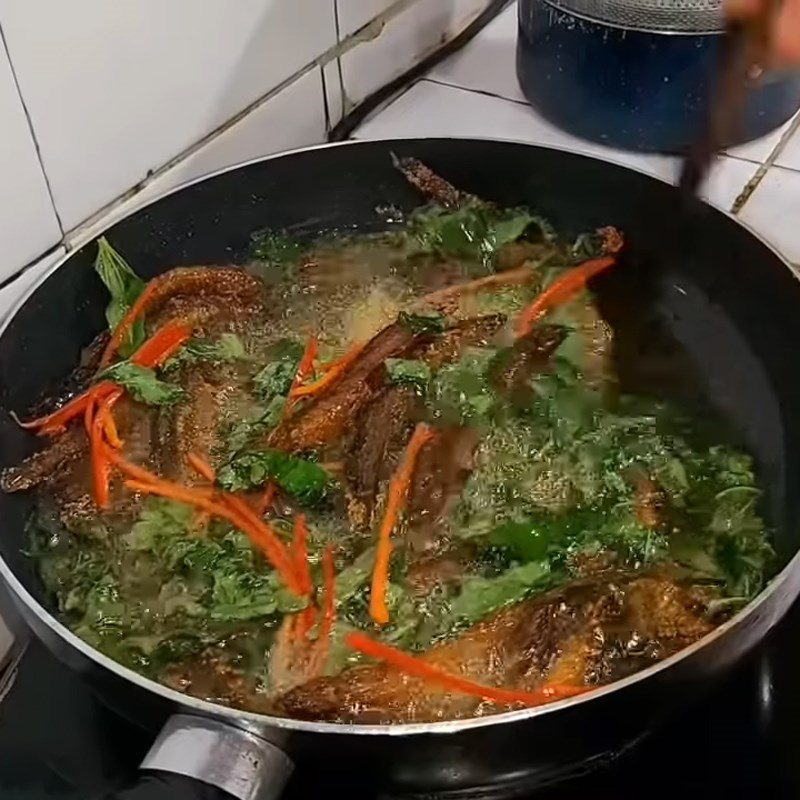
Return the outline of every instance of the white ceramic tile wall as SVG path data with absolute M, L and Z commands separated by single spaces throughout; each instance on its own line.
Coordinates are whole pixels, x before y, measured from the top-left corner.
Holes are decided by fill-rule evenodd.
M 75 229 L 70 240 L 70 247 L 77 247 L 98 235 L 100 231 L 157 197 L 187 182 L 232 165 L 267 155 L 323 142 L 326 134 L 325 115 L 320 68 L 315 68 L 269 99 L 255 111 L 153 180 L 133 197 L 120 204 L 101 218 Z
M 326 132 L 324 99 L 320 68 L 315 68 L 266 101 L 260 107 L 150 184 L 143 194 L 158 193 L 201 176 L 231 165 L 281 151 L 295 149 L 324 141 Z
M 800 170 L 800 135 L 794 134 L 781 153 L 777 157 L 775 161 L 776 166 L 783 167 L 795 170 Z
M 341 39 L 353 33 L 391 7 L 396 5 L 402 0 L 336 0 L 338 10 L 339 32 Z
M 740 213 L 740 217 L 762 235 L 786 257 L 795 264 L 800 264 L 800 184 L 800 171 L 776 167 L 771 167 Z
M 364 42 L 342 56 L 341 61 L 346 97 L 352 103 L 357 103 L 407 70 L 460 31 L 488 5 L 488 0 L 417 0 L 417 2 L 387 22 L 380 35 L 372 40 Z M 345 29 L 352 12 L 360 18 L 362 0 L 339 0 L 340 30 Z
M 526 101 L 516 78 L 516 54 L 515 45 L 518 25 L 516 4 L 512 4 L 500 14 L 467 46 L 431 70 L 427 78 L 460 87 L 485 92 L 521 102 Z
M 30 287 L 60 259 L 65 255 L 66 249 L 62 246 L 58 246 L 52 252 L 27 268 L 13 280 L 0 289 L 0 323 L 4 319 Z
M 329 128 L 332 128 L 338 124 L 346 113 L 342 81 L 341 67 L 340 60 L 337 58 L 332 60 L 322 67 L 325 79 L 326 100 L 328 115 Z
M 334 10 L 331 0 L 202 0 L 116 0 L 78 0 L 47 4 L 47 12 L 27 0 L 5 0 L 0 6 L 0 20 L 23 94 L 27 102 L 59 213 L 65 226 L 69 229 L 171 158 L 321 54 L 336 42 Z
M 2 253 L 0 260 L 0 282 L 10 277 L 23 265 L 59 241 L 61 232 L 49 197 L 45 180 L 7 56 L 0 42 L 0 122 L 2 129 L 0 137 L 0 238 Z

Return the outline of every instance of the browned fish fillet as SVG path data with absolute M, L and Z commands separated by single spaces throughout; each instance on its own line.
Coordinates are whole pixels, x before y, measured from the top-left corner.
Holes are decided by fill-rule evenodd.
M 361 528 L 370 526 L 377 497 L 383 483 L 388 480 L 396 468 L 400 453 L 410 437 L 418 411 L 419 399 L 412 390 L 397 386 L 387 386 L 358 416 L 354 423 L 355 432 L 352 444 L 345 458 L 345 468 L 349 490 L 348 511 L 352 523 Z
M 392 154 L 393 163 L 409 182 L 426 197 L 441 206 L 451 209 L 456 208 L 466 202 L 478 202 L 477 198 L 467 193 L 461 192 L 419 160 L 411 157 L 399 158 Z
M 221 381 L 225 370 L 216 370 L 216 378 L 210 385 L 202 379 L 202 365 L 181 376 L 189 401 L 176 408 L 158 412 L 124 397 L 114 408 L 115 419 L 125 445 L 123 452 L 128 459 L 151 468 L 161 468 L 165 475 L 186 479 L 185 456 L 192 448 L 209 457 L 212 443 L 217 434 L 219 406 L 231 389 Z M 177 317 L 193 320 L 204 333 L 233 329 L 235 321 L 251 321 L 263 304 L 263 285 L 258 279 L 237 268 L 193 267 L 176 269 L 166 273 L 147 310 L 147 325 L 152 331 L 168 320 Z M 88 470 L 83 462 L 88 458 L 87 441 L 81 421 L 77 420 L 65 433 L 51 440 L 43 439 L 44 448 L 19 465 L 5 471 L 0 479 L 0 488 L 7 492 L 28 490 L 44 483 L 53 484 L 55 496 L 64 514 L 71 516 L 76 509 L 84 516 L 88 508 Z M 106 336 L 95 339 L 86 361 L 93 365 Z M 70 382 L 75 383 L 75 376 L 87 377 L 85 364 L 78 369 Z M 156 420 L 160 415 L 163 423 L 156 428 Z M 119 501 L 119 491 L 112 496 Z
M 354 420 L 354 434 L 345 459 L 345 464 L 350 492 L 350 520 L 360 528 L 373 523 L 372 515 L 381 487 L 386 483 L 396 468 L 399 457 L 408 440 L 414 425 L 421 417 L 421 403 L 412 390 L 393 386 L 389 386 L 382 389 Z M 504 319 L 500 314 L 461 320 L 431 341 L 422 341 L 408 352 L 407 357 L 423 360 L 434 370 L 459 358 L 467 347 L 486 344 L 502 326 Z
M 272 433 L 265 442 L 267 446 L 288 451 L 314 450 L 339 439 L 352 425 L 359 412 L 377 396 L 385 385 L 385 374 L 384 363 L 387 358 L 404 357 L 419 341 L 424 341 L 426 337 L 415 333 L 408 327 L 400 323 L 394 323 L 381 331 L 366 345 L 360 355 L 341 380 L 304 407 L 284 420 Z
M 241 269 L 230 267 L 178 267 L 157 278 L 160 282 L 147 307 L 147 322 L 149 328 L 156 329 L 169 319 L 180 318 L 191 320 L 206 334 L 211 333 L 214 325 L 238 318 L 246 319 L 248 313 L 260 308 L 263 304 L 265 288 L 263 282 Z
M 83 428 L 73 427 L 61 436 L 47 441 L 45 448 L 35 453 L 18 465 L 4 470 L 0 479 L 0 488 L 7 493 L 29 490 L 43 483 L 62 478 L 71 465 L 86 453 L 87 441 Z
M 454 640 L 435 646 L 421 658 L 448 673 L 488 685 L 531 690 L 548 681 L 590 686 L 616 679 L 671 655 L 709 632 L 713 626 L 704 619 L 701 598 L 664 576 L 619 576 L 582 582 L 502 610 Z M 351 668 L 335 677 L 317 678 L 285 694 L 277 702 L 277 711 L 296 718 L 363 723 L 422 722 L 470 717 L 505 710 L 490 703 L 409 676 L 386 664 L 372 664 Z
M 502 315 L 494 314 L 460 320 L 446 330 L 432 341 L 421 343 L 410 352 L 410 357 L 425 361 L 432 370 L 436 370 L 446 364 L 451 363 L 459 359 L 467 348 L 486 345 L 503 326 L 505 319 Z
M 406 537 L 406 545 L 411 554 L 422 555 L 436 549 L 439 541 L 445 532 L 445 520 L 454 502 L 460 494 L 474 466 L 473 455 L 480 439 L 480 433 L 474 428 L 453 426 L 439 430 L 435 438 L 423 448 L 417 461 L 407 500 L 408 526 Z

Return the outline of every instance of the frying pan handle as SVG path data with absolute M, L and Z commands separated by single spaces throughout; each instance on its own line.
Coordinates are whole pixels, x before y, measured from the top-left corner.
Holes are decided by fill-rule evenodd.
M 293 770 L 293 762 L 280 748 L 257 735 L 216 719 L 186 714 L 177 714 L 169 718 L 140 766 L 148 774 L 137 787 L 133 787 L 116 796 L 116 800 L 159 800 L 161 796 L 184 800 L 277 800 Z

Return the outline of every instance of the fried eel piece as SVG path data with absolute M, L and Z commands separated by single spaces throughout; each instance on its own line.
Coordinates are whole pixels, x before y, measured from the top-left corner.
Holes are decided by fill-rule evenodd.
M 381 331 L 369 342 L 343 378 L 304 407 L 284 420 L 267 438 L 266 445 L 280 450 L 296 452 L 315 450 L 340 439 L 350 429 L 361 410 L 377 397 L 385 385 L 385 374 L 384 363 L 387 358 L 404 357 L 419 343 L 426 340 L 426 336 L 417 334 L 401 323 L 394 323 Z
M 666 576 L 653 574 L 606 577 L 578 583 L 504 609 L 469 629 L 457 639 L 435 646 L 420 658 L 449 674 L 490 685 L 531 691 L 550 681 L 588 687 L 615 680 L 669 656 L 702 637 L 714 627 L 703 618 L 703 599 Z M 408 675 L 384 663 L 353 667 L 336 676 L 317 678 L 283 695 L 277 702 L 277 711 L 295 718 L 360 723 L 425 722 L 472 717 L 506 710 L 493 704 Z
M 205 333 L 231 329 L 233 320 L 247 320 L 263 306 L 263 283 L 239 268 L 188 267 L 174 269 L 162 275 L 147 308 L 148 329 L 154 330 L 169 320 L 176 318 L 191 320 Z M 4 471 L 0 480 L 0 488 L 7 492 L 25 491 L 42 484 L 70 481 L 80 474 L 80 483 L 85 483 L 85 470 L 75 469 L 76 465 L 87 455 L 87 440 L 79 419 L 63 434 L 47 442 L 46 446 L 20 464 Z M 159 463 L 156 438 L 149 433 L 150 411 L 139 404 L 124 400 L 114 409 L 123 439 L 140 444 L 146 440 L 150 452 L 141 452 L 141 446 L 134 447 L 135 451 L 126 455 L 139 463 Z M 85 382 L 87 378 L 85 367 L 79 368 Z
M 454 209 L 468 202 L 479 202 L 476 197 L 457 189 L 419 160 L 413 157 L 399 158 L 392 153 L 393 164 L 404 176 L 408 182 L 430 200 L 445 208 Z

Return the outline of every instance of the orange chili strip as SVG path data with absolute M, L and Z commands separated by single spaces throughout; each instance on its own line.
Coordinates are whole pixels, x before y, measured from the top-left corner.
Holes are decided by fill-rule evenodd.
M 196 490 L 161 481 L 156 482 L 129 479 L 125 481 L 125 487 L 143 494 L 153 494 L 195 506 L 213 515 L 227 519 L 232 515 L 224 506 L 213 500 L 210 493 L 206 494 L 201 493 Z
M 253 544 L 260 549 L 273 566 L 279 573 L 289 589 L 296 594 L 300 594 L 297 578 L 291 568 L 291 563 L 282 559 L 283 551 L 275 547 L 275 541 L 282 546 L 273 531 L 265 526 L 260 527 L 253 525 L 251 520 L 242 516 L 226 502 L 230 497 L 216 499 L 213 491 L 185 487 L 162 480 L 153 481 L 132 479 L 125 482 L 128 488 L 147 494 L 153 494 L 193 505 L 213 515 L 227 520 L 248 536 Z
M 312 383 L 295 387 L 289 396 L 294 399 L 316 395 L 335 383 L 343 376 L 349 367 L 358 357 L 364 348 L 364 344 L 359 344 L 351 348 L 344 356 L 320 369 L 325 373 L 322 377 Z
M 84 421 L 90 444 L 90 456 L 92 477 L 93 499 L 98 508 L 103 509 L 108 507 L 110 498 L 109 485 L 109 463 L 105 455 L 105 449 L 103 437 L 103 415 L 100 409 L 95 410 L 96 398 L 91 396 L 84 412 Z
M 289 589 L 298 596 L 303 596 L 300 580 L 297 575 L 289 552 L 272 527 L 262 520 L 258 516 L 244 500 L 226 492 L 223 496 L 225 502 L 241 522 L 237 526 L 250 537 L 253 542 L 259 546 L 275 568 L 282 576 Z
M 151 368 L 161 365 L 187 342 L 192 337 L 193 327 L 186 323 L 175 319 L 165 324 L 160 328 L 146 341 L 136 351 L 131 358 L 132 362 L 140 366 Z
M 293 538 L 292 553 L 296 572 L 300 581 L 302 592 L 309 597 L 313 594 L 313 584 L 308 559 L 308 550 L 307 546 L 308 532 L 304 514 L 298 514 L 295 519 Z
M 43 417 L 24 422 L 18 420 L 18 424 L 23 428 L 36 430 L 41 435 L 54 435 L 62 431 L 67 424 L 85 412 L 91 398 L 101 399 L 114 391 L 117 385 L 110 381 L 102 381 L 71 400 L 57 411 Z M 131 360 L 139 366 L 151 368 L 159 365 L 172 355 L 191 337 L 192 327 L 182 322 L 172 322 L 165 325 L 157 331 L 136 351 Z
M 215 473 L 212 467 L 203 459 L 198 455 L 194 453 L 189 453 L 187 456 L 187 461 L 189 464 L 200 476 L 213 483 L 216 479 Z
M 549 684 L 538 690 L 532 691 L 511 690 L 483 685 L 461 677 L 450 675 L 427 661 L 404 652 L 398 649 L 374 640 L 362 633 L 352 632 L 345 637 L 346 643 L 355 650 L 391 665 L 405 673 L 439 685 L 446 689 L 477 697 L 500 704 L 509 705 L 520 704 L 531 707 L 574 696 L 588 691 L 587 687 L 576 687 L 559 684 Z
M 124 444 L 119 435 L 113 415 L 112 411 L 112 407 L 125 392 L 121 388 L 109 395 L 101 401 L 97 412 L 101 419 L 102 423 L 103 432 L 105 439 L 112 448 L 119 450 Z
M 379 624 L 386 624 L 389 620 L 388 609 L 386 605 L 390 560 L 392 549 L 391 534 L 398 520 L 399 515 L 404 505 L 413 474 L 417 458 L 421 450 L 435 435 L 434 431 L 425 424 L 419 423 L 416 428 L 407 446 L 400 465 L 391 479 L 389 489 L 386 509 L 379 533 L 375 563 L 373 570 L 369 608 L 372 619 Z
M 103 381 L 74 398 L 55 412 L 39 418 L 24 422 L 17 420 L 18 424 L 25 429 L 35 429 L 40 435 L 52 435 L 64 429 L 66 424 L 84 414 L 89 403 L 90 399 L 103 397 L 111 393 L 116 385 L 109 381 Z
M 101 369 L 108 366 L 131 327 L 142 314 L 153 296 L 159 289 L 164 276 L 159 276 L 149 282 L 114 330 L 103 352 L 99 365 Z
M 124 474 L 129 477 L 139 481 L 148 482 L 160 481 L 160 478 L 146 469 L 138 466 L 127 460 L 120 454 L 110 448 L 106 448 L 105 454 L 109 461 Z
M 329 655 L 331 638 L 335 617 L 335 568 L 332 544 L 328 545 L 324 551 L 322 560 L 324 591 L 324 599 L 322 609 L 322 620 L 319 632 L 317 649 L 314 659 L 314 674 L 318 675 L 323 673 Z
M 561 276 L 536 297 L 532 303 L 521 312 L 517 320 L 517 336 L 523 336 L 530 332 L 535 322 L 555 306 L 562 304 L 570 300 L 579 292 L 584 289 L 590 279 L 617 263 L 615 257 L 607 256 L 587 261 L 571 269 Z
M 219 491 L 218 495 L 221 506 L 230 512 L 226 518 L 248 535 L 253 543 L 259 547 L 276 570 L 281 574 L 289 589 L 295 594 L 303 595 L 301 580 L 298 575 L 295 564 L 286 547 L 272 528 L 259 518 L 246 501 L 231 493 Z M 193 453 L 187 456 L 187 460 L 196 471 L 211 482 L 216 480 L 214 469 L 198 455 Z
M 313 366 L 314 362 L 317 357 L 319 347 L 317 337 L 311 336 L 308 340 L 291 385 L 285 408 L 287 412 L 295 402 L 294 395 L 297 389 L 303 382 L 313 371 Z

